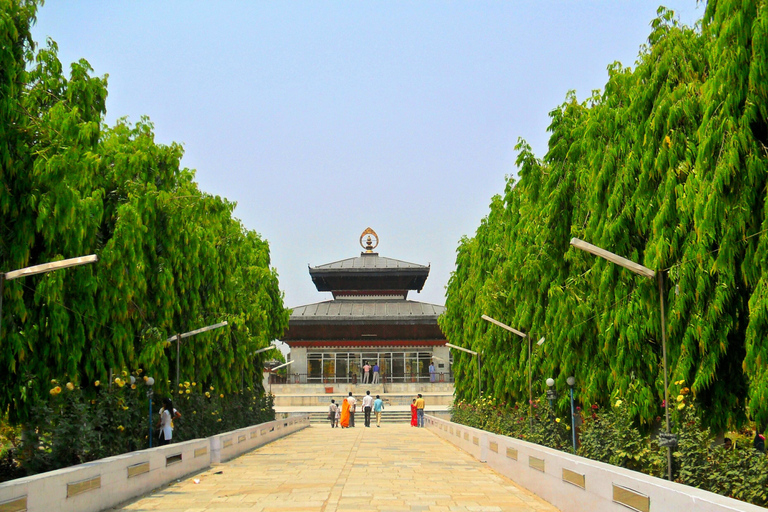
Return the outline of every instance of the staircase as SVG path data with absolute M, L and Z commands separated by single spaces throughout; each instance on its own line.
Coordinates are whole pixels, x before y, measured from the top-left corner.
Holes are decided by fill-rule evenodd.
M 388 411 L 386 408 L 382 413 L 382 423 L 402 423 L 409 424 L 411 420 L 411 415 L 410 411 Z M 328 413 L 327 412 L 310 412 L 310 424 L 315 425 L 324 425 L 329 426 Z M 357 428 L 364 425 L 364 412 L 357 412 L 355 415 L 355 424 Z M 375 416 L 372 412 L 371 419 L 371 424 L 375 425 Z

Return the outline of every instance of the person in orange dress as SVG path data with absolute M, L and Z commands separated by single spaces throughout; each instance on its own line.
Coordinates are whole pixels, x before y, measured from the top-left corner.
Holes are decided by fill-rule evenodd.
M 411 406 L 411 426 L 413 427 L 417 426 L 417 416 L 416 399 L 413 399 Z
M 341 412 L 340 423 L 342 428 L 349 428 L 349 420 L 350 416 L 349 413 L 350 409 L 350 405 L 346 398 L 342 401 L 342 408 Z

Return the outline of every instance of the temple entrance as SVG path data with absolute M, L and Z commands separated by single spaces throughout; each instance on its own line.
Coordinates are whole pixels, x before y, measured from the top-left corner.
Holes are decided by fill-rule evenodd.
M 316 351 L 307 353 L 308 370 L 306 378 L 306 383 L 363 383 L 363 368 L 366 362 L 372 366 L 378 362 L 380 369 L 380 382 L 430 382 L 429 366 L 433 361 L 433 355 L 431 351 L 373 351 L 367 350 L 350 352 Z M 438 371 L 441 382 L 452 382 L 453 378 L 449 367 Z M 371 380 L 373 376 L 371 371 Z

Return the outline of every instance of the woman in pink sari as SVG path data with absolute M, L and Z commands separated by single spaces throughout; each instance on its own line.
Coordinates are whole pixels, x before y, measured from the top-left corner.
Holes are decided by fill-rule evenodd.
M 411 406 L 411 425 L 412 427 L 416 427 L 418 423 L 417 422 L 417 409 L 415 404 L 416 400 L 417 399 L 413 399 Z

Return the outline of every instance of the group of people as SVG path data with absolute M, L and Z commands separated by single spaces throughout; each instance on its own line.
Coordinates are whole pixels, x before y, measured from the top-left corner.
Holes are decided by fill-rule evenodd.
M 339 406 L 333 398 L 329 406 L 328 419 L 332 427 L 351 428 L 355 428 L 355 415 L 357 407 L 357 400 L 350 391 L 348 395 Z M 376 394 L 375 401 L 368 390 L 363 398 L 361 405 L 364 415 L 364 423 L 365 427 L 371 427 L 371 414 L 375 414 L 376 426 L 380 428 L 382 411 L 384 410 L 384 404 L 382 399 Z M 413 400 L 411 406 L 411 426 L 418 427 L 424 427 L 424 413 L 425 401 L 420 393 Z
M 357 400 L 350 391 L 349 394 L 342 402 L 340 406 L 335 403 L 335 399 L 330 401 L 328 417 L 332 427 L 351 428 L 355 428 L 355 416 L 357 405 Z M 363 397 L 361 405 L 364 415 L 364 427 L 371 427 L 371 414 L 374 413 L 376 420 L 376 426 L 380 428 L 381 420 L 381 415 L 384 408 L 383 400 L 377 394 L 375 399 L 370 395 L 370 391 L 366 391 L 366 395 Z
M 379 378 L 380 368 L 377 362 L 374 362 L 373 366 L 370 365 L 368 361 L 364 361 L 363 372 L 363 383 L 370 383 L 375 384 L 379 383 Z M 373 377 L 372 382 L 369 381 L 370 377 L 372 371 Z
M 425 402 L 421 394 L 417 394 L 417 398 L 413 399 L 411 406 L 411 426 L 416 427 L 424 427 L 424 412 Z

